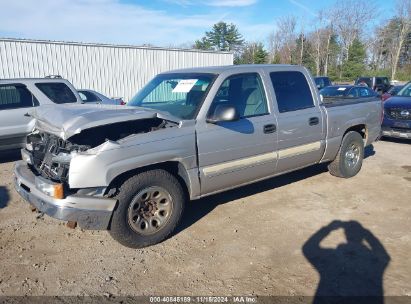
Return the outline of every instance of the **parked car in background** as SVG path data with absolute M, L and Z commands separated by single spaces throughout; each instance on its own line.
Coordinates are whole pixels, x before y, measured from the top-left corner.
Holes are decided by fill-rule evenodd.
M 384 117 L 382 125 L 382 136 L 402 138 L 406 138 L 411 139 L 411 81 L 399 91 L 397 95 L 390 98 L 384 103 Z
M 331 79 L 330 81 L 329 77 L 323 76 L 318 76 L 313 78 L 317 87 L 320 90 L 328 86 L 331 86 L 332 84 Z
M 356 79 L 355 84 L 356 85 L 365 85 L 365 84 L 370 88 L 380 94 L 382 94 L 388 91 L 391 87 L 388 77 L 360 77 Z
M 109 98 L 102 94 L 93 90 L 87 89 L 80 89 L 78 91 L 83 103 L 89 103 L 104 104 L 121 105 L 125 105 L 125 102 L 120 98 Z
M 381 95 L 381 97 L 382 101 L 386 101 L 389 98 L 393 96 L 396 96 L 399 91 L 405 86 L 401 85 L 394 85 L 385 93 Z
M 4 150 L 23 147 L 25 143 L 26 136 L 33 130 L 34 124 L 34 119 L 26 114 L 33 108 L 41 105 L 56 104 L 81 103 L 81 98 L 71 83 L 67 80 L 54 76 L 55 77 L 37 78 L 5 79 L 0 79 L 0 150 Z
M 330 98 L 374 98 L 379 95 L 371 89 L 367 87 L 354 85 L 335 85 L 333 86 L 329 86 L 321 90 L 320 89 L 320 93 L 325 99 Z
M 111 236 L 124 245 L 134 248 L 153 245 L 167 238 L 176 228 L 182 217 L 188 199 L 196 199 L 320 163 L 328 163 L 330 174 L 347 179 L 357 174 L 361 169 L 365 146 L 369 145 L 380 136 L 382 110 L 380 98 L 349 100 L 341 98 L 326 104 L 322 102 L 311 75 L 305 67 L 290 65 L 238 65 L 231 66 L 195 68 L 172 71 L 158 75 L 147 85 L 124 107 L 81 105 L 61 108 L 51 106 L 33 112 L 36 119 L 36 131 L 27 137 L 27 148 L 22 150 L 23 161 L 17 162 L 15 168 L 15 186 L 20 195 L 42 212 L 61 220 L 77 222 L 80 227 L 88 229 L 109 229 Z

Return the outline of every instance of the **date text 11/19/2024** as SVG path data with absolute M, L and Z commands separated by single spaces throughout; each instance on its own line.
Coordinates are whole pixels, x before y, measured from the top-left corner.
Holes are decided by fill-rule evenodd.
M 234 296 L 230 297 L 222 296 L 194 296 L 196 297 L 188 296 L 153 296 L 149 298 L 150 303 L 257 303 L 257 298 L 249 296 Z

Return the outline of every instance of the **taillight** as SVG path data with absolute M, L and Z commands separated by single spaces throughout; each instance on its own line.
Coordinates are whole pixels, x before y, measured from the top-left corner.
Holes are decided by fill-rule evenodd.
M 384 117 L 384 104 L 385 103 L 381 102 L 381 106 L 382 110 L 381 108 L 381 114 L 380 123 L 382 124 Z
M 126 104 L 122 99 L 120 102 L 120 105 L 126 105 Z

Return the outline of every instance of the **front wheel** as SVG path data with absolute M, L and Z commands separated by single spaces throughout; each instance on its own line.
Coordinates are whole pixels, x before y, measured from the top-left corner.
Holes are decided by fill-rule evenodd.
M 184 192 L 178 180 L 171 174 L 164 170 L 158 169 L 140 173 L 134 176 L 125 181 L 121 187 L 117 196 L 118 202 L 117 207 L 113 213 L 109 232 L 111 236 L 121 244 L 131 248 L 138 248 L 145 247 L 159 243 L 168 237 L 176 228 L 182 216 L 185 202 L 185 197 Z
M 361 169 L 364 156 L 364 144 L 362 136 L 357 132 L 351 131 L 347 132 L 343 138 L 340 148 L 335 159 L 330 163 L 328 167 L 330 174 L 339 177 L 347 178 L 355 176 Z

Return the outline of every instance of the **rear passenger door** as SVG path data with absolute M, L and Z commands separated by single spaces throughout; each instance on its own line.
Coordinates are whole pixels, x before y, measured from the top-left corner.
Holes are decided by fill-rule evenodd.
M 318 104 L 319 101 L 313 98 L 312 86 L 309 85 L 306 75 L 301 72 L 297 71 L 273 71 L 269 73 L 274 92 L 278 112 L 277 121 L 279 157 L 276 171 L 278 173 L 306 166 L 318 162 L 322 157 L 324 149 L 325 127 L 324 116 L 322 110 Z
M 24 84 L 5 84 L 0 86 L 0 149 L 18 148 L 25 142 L 25 137 L 34 128 L 34 120 L 30 117 L 26 116 L 30 109 L 38 105 L 38 102 Z

